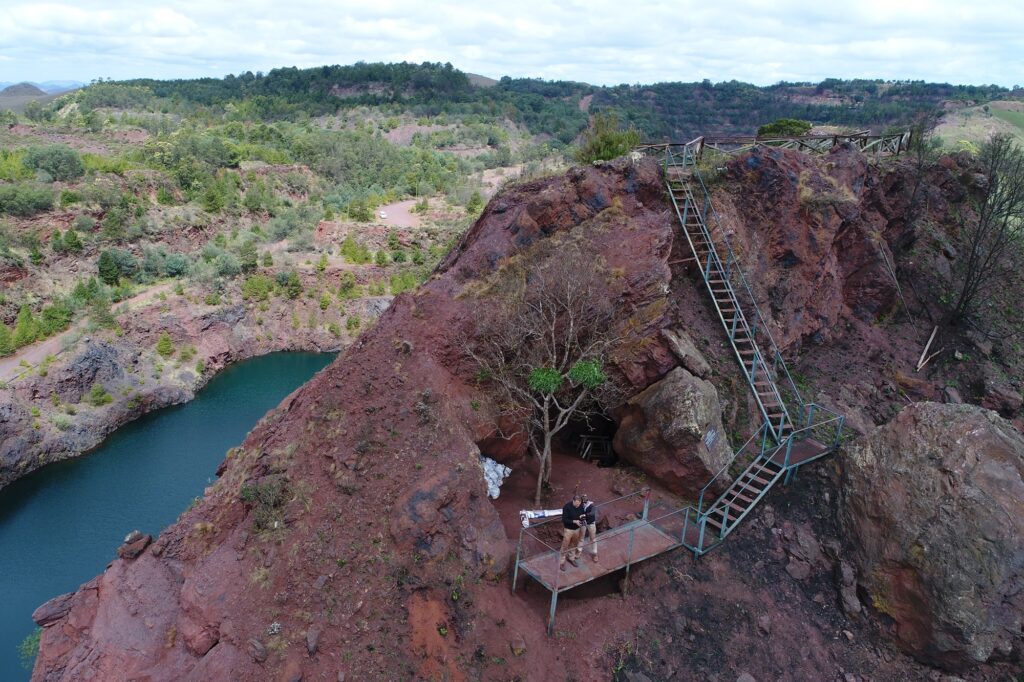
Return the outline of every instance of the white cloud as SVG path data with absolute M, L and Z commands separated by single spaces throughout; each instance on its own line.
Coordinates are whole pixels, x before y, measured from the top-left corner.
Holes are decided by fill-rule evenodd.
M 956 0 L 860 0 L 839 11 L 826 3 L 797 0 L 751 0 L 623 2 L 619 0 L 524 0 L 484 4 L 403 0 L 253 1 L 241 4 L 204 0 L 157 0 L 151 5 L 123 0 L 80 0 L 72 4 L 5 0 L 6 10 L 0 14 L 0 80 L 114 77 L 188 77 L 360 61 L 450 61 L 462 69 L 483 74 L 564 78 L 604 84 L 710 79 L 772 83 L 781 79 L 815 81 L 827 77 L 906 78 L 971 83 L 1019 84 L 1024 52 L 1024 4 L 1005 0 L 967 3 Z

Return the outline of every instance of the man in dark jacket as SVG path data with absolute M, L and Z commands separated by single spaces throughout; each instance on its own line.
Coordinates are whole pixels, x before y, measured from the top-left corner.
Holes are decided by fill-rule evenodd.
M 582 501 L 581 532 L 580 543 L 581 547 L 585 542 L 588 536 L 590 540 L 590 553 L 594 563 L 598 562 L 597 537 L 597 530 L 596 526 L 597 516 L 597 507 L 584 493 L 581 497 Z
M 570 502 L 565 505 L 562 510 L 563 536 L 559 559 L 559 568 L 564 571 L 566 560 L 574 566 L 579 566 L 577 559 L 580 555 L 579 545 L 583 528 L 582 512 L 583 511 L 581 495 L 575 494 Z

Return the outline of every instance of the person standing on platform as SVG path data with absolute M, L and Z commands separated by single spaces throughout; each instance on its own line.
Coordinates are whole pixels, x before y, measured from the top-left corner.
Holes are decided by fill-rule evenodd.
M 565 564 L 566 560 L 574 566 L 578 566 L 578 559 L 580 555 L 580 541 L 584 529 L 582 517 L 583 510 L 582 497 L 578 494 L 574 494 L 572 500 L 565 505 L 562 510 L 563 536 L 559 559 L 559 567 L 562 571 L 566 570 Z
M 581 533 L 580 543 L 581 547 L 585 544 L 588 536 L 590 540 L 590 553 L 594 562 L 598 563 L 597 530 L 596 526 L 597 516 L 596 505 L 590 500 L 586 494 L 581 495 L 582 503 L 582 514 L 581 516 L 582 524 L 580 529 Z

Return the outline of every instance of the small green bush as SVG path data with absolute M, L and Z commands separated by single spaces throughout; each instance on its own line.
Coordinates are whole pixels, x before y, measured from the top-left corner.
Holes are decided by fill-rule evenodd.
M 584 132 L 582 142 L 576 153 L 576 159 L 582 163 L 590 163 L 596 161 L 614 159 L 627 153 L 634 147 L 640 143 L 640 134 L 634 127 L 624 131 L 620 129 L 618 117 L 614 113 L 608 112 L 601 112 L 594 116 L 588 129 Z
M 164 358 L 168 358 L 175 353 L 175 348 L 172 340 L 167 332 L 163 332 L 160 336 L 156 345 L 156 352 Z
M 59 144 L 42 147 L 32 147 L 28 149 L 22 161 L 25 166 L 32 170 L 45 173 L 53 180 L 65 182 L 82 177 L 85 173 L 85 167 L 79 154 L 68 146 Z
M 244 300 L 260 301 L 264 301 L 268 300 L 274 286 L 274 282 L 269 277 L 262 275 L 254 275 L 245 279 L 242 286 L 242 296 Z
M 28 217 L 52 209 L 54 198 L 53 190 L 42 186 L 27 184 L 0 184 L 0 213 L 24 217 Z
M 760 126 L 757 131 L 757 137 L 796 137 L 805 135 L 809 133 L 812 127 L 810 122 L 795 119 L 785 118 L 781 118 L 771 123 Z
M 113 399 L 112 397 L 101 384 L 95 382 L 86 397 L 87 402 L 97 407 L 110 403 Z

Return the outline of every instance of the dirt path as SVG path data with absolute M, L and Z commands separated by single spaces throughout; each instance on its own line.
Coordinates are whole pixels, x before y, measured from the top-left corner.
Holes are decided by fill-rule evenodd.
M 14 355 L 0 359 L 0 382 L 9 383 L 16 380 L 28 371 L 23 362 L 35 368 L 50 355 L 57 356 L 64 351 L 74 335 L 83 332 L 87 325 L 87 319 L 83 318 L 79 320 L 68 329 L 61 333 L 49 338 L 22 348 Z M 118 308 L 133 309 L 149 304 L 160 294 L 170 291 L 173 286 L 169 283 L 164 283 L 146 290 L 118 304 Z
M 382 206 L 377 209 L 375 221 L 391 226 L 398 227 L 416 228 L 420 227 L 420 217 L 410 211 L 416 203 L 416 199 L 411 199 Z M 381 218 L 382 211 L 386 217 Z

